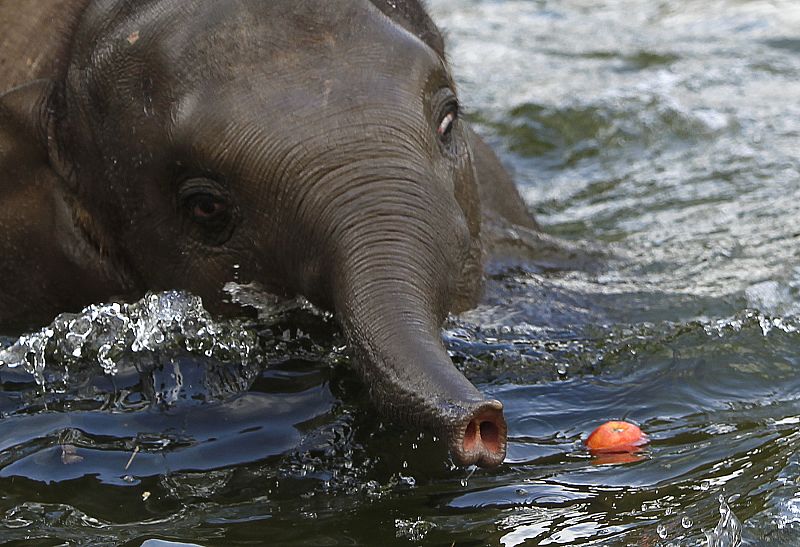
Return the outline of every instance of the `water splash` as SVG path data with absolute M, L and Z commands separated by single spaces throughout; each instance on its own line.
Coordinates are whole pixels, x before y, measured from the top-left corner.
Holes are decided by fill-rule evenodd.
M 706 545 L 709 547 L 738 547 L 741 543 L 741 535 L 742 525 L 727 503 L 723 495 L 719 495 L 719 501 L 720 505 L 719 510 L 721 516 L 714 530 L 705 532 L 706 538 Z
M 474 381 L 488 383 L 501 381 L 522 384 L 529 384 L 563 380 L 609 370 L 609 363 L 647 352 L 655 338 L 663 344 L 671 344 L 680 339 L 700 334 L 712 339 L 727 339 L 739 334 L 769 338 L 788 334 L 794 336 L 800 333 L 800 319 L 792 316 L 786 317 L 771 316 L 756 310 L 746 309 L 728 317 L 711 320 L 697 320 L 685 323 L 675 322 L 643 323 L 631 325 L 597 326 L 573 326 L 571 330 L 549 330 L 536 324 L 520 323 L 511 326 L 487 326 L 456 317 L 449 318 L 444 331 L 444 340 L 457 367 Z
M 216 322 L 204 308 L 200 298 L 184 292 L 169 291 L 160 293 L 149 293 L 142 299 L 132 304 L 114 303 L 88 306 L 78 314 L 61 314 L 49 325 L 36 332 L 24 335 L 9 346 L 0 350 L 0 366 L 15 368 L 19 367 L 31 374 L 39 385 L 45 385 L 45 373 L 48 363 L 65 367 L 78 362 L 96 362 L 107 375 L 117 374 L 122 357 L 130 352 L 138 353 L 178 347 L 225 362 L 248 362 L 256 356 L 257 335 L 238 321 Z
M 416 542 L 422 541 L 433 528 L 435 528 L 435 524 L 418 518 L 414 520 L 395 519 L 396 538 L 404 538 Z
M 731 334 L 740 332 L 744 329 L 752 326 L 756 323 L 760 328 L 763 335 L 767 336 L 774 330 L 789 334 L 800 332 L 800 320 L 794 317 L 783 318 L 779 317 L 772 317 L 755 310 L 746 310 L 730 318 L 722 319 L 704 324 L 704 331 L 710 336 L 716 336 L 721 338 Z
M 234 282 L 229 282 L 223 287 L 223 291 L 228 294 L 232 302 L 241 306 L 255 309 L 258 315 L 259 321 L 270 324 L 276 322 L 292 312 L 299 310 L 309 311 L 317 315 L 331 317 L 330 313 L 320 310 L 303 297 L 299 296 L 291 299 L 283 298 L 270 293 L 257 283 L 242 284 Z

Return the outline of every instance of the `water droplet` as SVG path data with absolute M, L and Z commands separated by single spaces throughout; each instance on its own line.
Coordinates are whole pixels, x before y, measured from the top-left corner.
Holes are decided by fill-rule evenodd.
M 472 465 L 467 469 L 469 470 L 467 476 L 463 479 L 461 480 L 461 484 L 463 487 L 467 487 L 468 485 L 469 480 L 478 468 L 476 465 Z
M 667 533 L 666 525 L 660 524 L 657 527 L 657 532 L 658 536 L 662 539 L 666 539 L 668 534 Z
M 692 520 L 688 517 L 683 517 L 681 521 L 681 526 L 686 529 L 687 529 L 691 528 L 692 524 Z
M 710 490 L 711 484 L 709 480 L 702 480 L 700 484 L 700 488 L 702 491 L 706 491 Z

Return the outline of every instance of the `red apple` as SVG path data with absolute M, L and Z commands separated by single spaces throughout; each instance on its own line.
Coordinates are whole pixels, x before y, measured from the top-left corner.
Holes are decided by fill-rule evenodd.
M 642 446 L 648 443 L 649 439 L 641 430 L 638 426 L 624 421 L 610 421 L 605 423 L 593 431 L 587 439 L 585 444 L 592 454 L 600 454 L 631 453 L 639 451 Z

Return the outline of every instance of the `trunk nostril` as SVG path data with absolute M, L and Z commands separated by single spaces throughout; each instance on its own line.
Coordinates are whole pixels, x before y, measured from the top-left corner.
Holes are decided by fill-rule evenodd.
M 490 408 L 485 407 L 472 416 L 463 431 L 463 436 L 460 443 L 460 450 L 457 450 L 457 457 L 462 465 L 476 464 L 483 467 L 493 467 L 500 464 L 505 457 L 506 447 L 506 425 L 502 412 L 502 406 L 498 403 L 492 402 Z
M 464 433 L 463 444 L 463 448 L 465 452 L 484 451 L 494 454 L 504 450 L 504 444 L 502 438 L 501 427 L 490 417 L 481 416 L 469 422 Z
M 479 429 L 480 433 L 480 437 L 484 445 L 490 452 L 495 453 L 499 452 L 502 448 L 500 440 L 501 435 L 499 426 L 494 421 L 481 421 Z
M 469 422 L 464 435 L 463 444 L 464 451 L 468 453 L 474 451 L 476 447 L 480 441 L 480 428 L 475 426 L 477 421 L 473 420 Z

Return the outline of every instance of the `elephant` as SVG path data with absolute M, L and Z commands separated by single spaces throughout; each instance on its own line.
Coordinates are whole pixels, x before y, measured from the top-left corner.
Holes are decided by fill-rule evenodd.
M 529 248 L 549 245 L 497 156 L 463 118 L 442 35 L 419 0 L 54 0 L 44 3 L 0 0 L 0 330 L 23 329 L 93 302 L 141 297 L 147 291 L 179 289 L 201 296 L 207 309 L 220 314 L 243 313 L 226 300 L 221 288 L 228 281 L 257 282 L 270 294 L 300 296 L 335 315 L 372 400 L 381 413 L 400 423 L 443 436 L 456 464 L 495 467 L 506 457 L 507 427 L 501 402 L 484 397 L 454 366 L 442 341 L 441 328 L 448 314 L 469 310 L 480 301 L 485 266 L 510 232 L 527 234 Z

